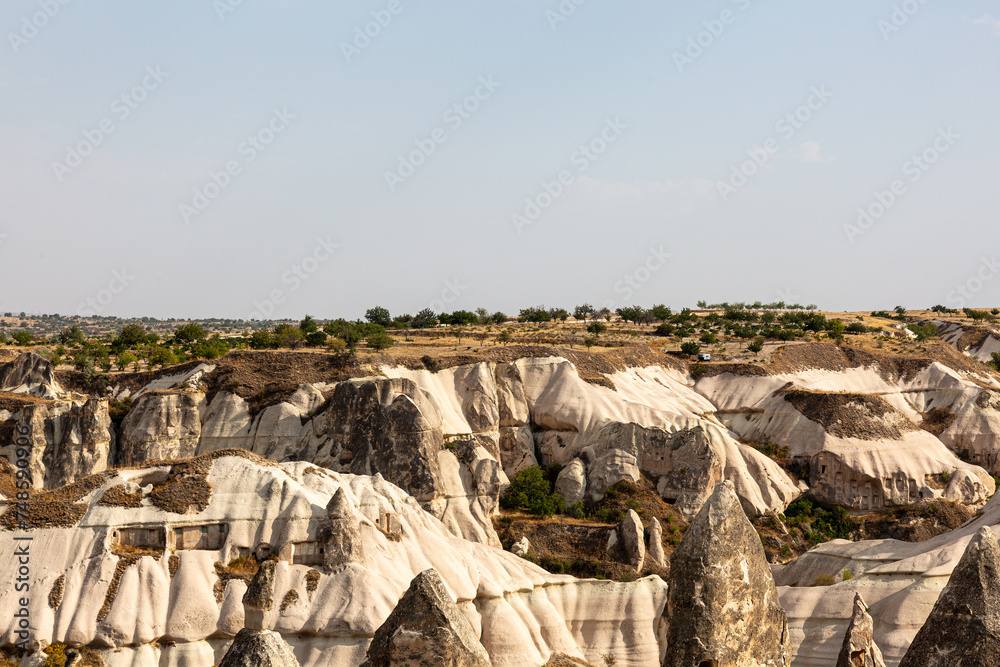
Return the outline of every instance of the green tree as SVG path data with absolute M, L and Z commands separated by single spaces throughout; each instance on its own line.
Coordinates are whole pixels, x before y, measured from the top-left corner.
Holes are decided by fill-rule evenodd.
M 171 349 L 159 345 L 151 347 L 147 358 L 150 370 L 157 366 L 164 367 L 175 365 L 178 361 L 176 354 Z
M 19 346 L 26 346 L 31 344 L 34 339 L 34 337 L 30 332 L 21 330 L 23 331 L 17 331 L 12 334 L 12 337 L 15 343 Z
M 501 497 L 500 502 L 503 507 L 507 509 L 524 511 L 539 516 L 552 516 L 563 511 L 564 507 L 564 501 L 561 495 L 552 492 L 552 487 L 543 469 L 538 466 L 531 466 L 516 473 L 510 484 Z
M 565 322 L 569 316 L 569 312 L 562 308 L 551 308 L 549 312 L 553 320 L 557 320 Z
M 753 340 L 747 347 L 748 351 L 752 352 L 755 356 L 764 349 L 764 338 L 758 337 Z
M 329 337 L 326 342 L 326 346 L 329 351 L 335 354 L 344 354 L 349 349 L 346 343 L 343 339 L 335 337 Z
M 915 334 L 918 341 L 922 342 L 931 339 L 937 335 L 937 327 L 931 322 L 920 324 L 908 324 L 907 328 Z
M 253 350 L 271 349 L 276 346 L 273 335 L 270 330 L 262 329 L 253 332 L 250 338 L 249 345 Z
M 126 351 L 117 355 L 115 361 L 119 371 L 123 371 L 128 365 L 133 364 L 136 360 L 136 356 L 130 352 Z
M 587 331 L 592 334 L 596 337 L 607 330 L 607 325 L 598 321 L 594 321 L 589 323 L 587 327 Z
M 124 326 L 111 344 L 115 347 L 122 349 L 137 349 L 148 342 L 150 342 L 150 336 L 148 331 L 141 324 L 133 323 Z
M 412 327 L 416 329 L 422 329 L 435 326 L 438 322 L 436 314 L 429 307 L 419 311 L 412 321 Z
M 598 343 L 598 338 L 595 336 L 588 336 L 583 338 L 583 342 L 586 347 L 589 351 L 592 347 Z
M 324 331 L 314 330 L 305 335 L 305 339 L 307 344 L 313 347 L 320 347 L 325 345 L 327 340 L 328 336 Z
M 671 317 L 672 313 L 670 308 L 662 304 L 658 304 L 653 306 L 649 311 L 649 313 L 654 319 L 662 322 L 665 321 Z
M 504 345 L 505 345 L 511 342 L 512 336 L 510 330 L 505 328 L 506 329 L 501 330 L 497 337 L 497 341 Z
M 681 352 L 687 355 L 695 355 L 699 353 L 702 347 L 697 343 L 692 341 L 686 341 L 681 346 Z
M 541 323 L 550 322 L 552 319 L 552 315 L 550 311 L 546 310 L 544 306 L 539 306 L 535 307 L 530 307 L 521 310 L 518 319 L 523 322 Z
M 365 340 L 368 347 L 373 350 L 379 352 L 392 347 L 395 343 L 394 338 L 383 332 L 369 335 Z
M 74 324 L 69 327 L 62 330 L 56 337 L 60 343 L 68 345 L 78 345 L 83 343 L 86 337 L 81 328 L 78 324 Z
M 203 327 L 196 323 L 191 322 L 180 327 L 174 332 L 174 339 L 179 342 L 184 343 L 192 343 L 207 338 L 207 333 Z
M 319 326 L 312 316 L 307 314 L 299 324 L 299 328 L 304 337 L 308 337 L 308 335 L 319 330 Z
M 275 325 L 273 332 L 273 338 L 279 348 L 289 348 L 298 347 L 301 343 L 303 339 L 302 333 L 299 328 L 286 323 Z
M 664 322 L 657 326 L 653 333 L 657 336 L 664 337 L 668 337 L 673 335 L 676 331 L 676 327 L 669 323 Z
M 715 344 L 719 342 L 719 340 L 715 333 L 707 331 L 701 335 L 700 340 L 703 343 L 707 345 Z
M 580 321 L 594 318 L 595 312 L 593 306 L 588 303 L 584 303 L 584 304 L 576 306 L 573 314 L 575 319 Z
M 392 318 L 389 312 L 386 308 L 380 306 L 376 306 L 366 311 L 365 317 L 371 324 L 377 324 L 385 328 L 391 327 Z

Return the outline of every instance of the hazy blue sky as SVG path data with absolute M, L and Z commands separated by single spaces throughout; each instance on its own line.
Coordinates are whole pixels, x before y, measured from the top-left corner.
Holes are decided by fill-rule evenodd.
M 692 305 L 697 300 L 795 300 L 831 309 L 1000 305 L 998 147 L 1000 143 L 1000 5 L 976 0 L 840 0 L 836 2 L 535 0 L 198 1 L 5 0 L 0 7 L 0 266 L 0 310 L 187 317 L 360 316 L 376 302 L 396 312 L 484 307 L 512 312 L 525 305 Z M 859 207 L 876 214 L 859 224 Z

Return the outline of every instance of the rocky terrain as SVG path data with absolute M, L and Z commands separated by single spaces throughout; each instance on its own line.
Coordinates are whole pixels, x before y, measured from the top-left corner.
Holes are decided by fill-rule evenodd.
M 87 648 L 109 665 L 179 664 L 209 667 L 220 663 L 246 623 L 243 652 L 287 664 L 283 641 L 301 665 L 401 665 L 429 646 L 466 647 L 440 664 L 574 664 L 661 665 L 688 653 L 696 664 L 836 665 L 898 665 L 978 529 L 1000 524 L 994 475 L 1000 473 L 1000 375 L 979 361 L 991 358 L 993 338 L 941 322 L 942 340 L 905 355 L 834 342 L 793 342 L 774 349 L 760 362 L 694 364 L 640 345 L 607 355 L 556 347 L 518 346 L 438 359 L 371 357 L 361 362 L 313 352 L 245 351 L 152 372 L 116 374 L 100 394 L 31 352 L 13 356 L 0 367 L 0 529 L 0 570 L 14 567 L 15 534 L 27 529 L 33 536 L 31 635 L 46 644 Z M 712 589 L 735 605 L 756 599 L 754 628 L 772 627 L 776 638 L 745 662 L 719 628 L 743 627 L 747 614 L 728 620 L 726 602 L 699 621 L 678 597 Z M 500 510 L 501 495 L 515 477 L 535 466 L 548 469 L 553 490 L 578 516 L 543 520 Z M 863 528 L 810 549 L 798 524 L 782 516 L 800 498 L 856 516 Z M 260 562 L 273 564 L 271 609 L 242 597 Z M 30 473 L 30 501 L 17 511 L 15 462 Z M 1 618 L 12 619 L 19 600 L 12 591 L 0 591 Z M 893 523 L 881 533 L 921 541 L 859 540 L 881 524 Z M 440 628 L 399 644 L 401 627 Z M 15 626 L 0 623 L 0 647 L 16 643 Z M 557 572 L 614 577 L 618 582 L 552 574 L 531 560 Z M 693 642 L 707 651 L 669 652 L 668 646 Z M 899 512 L 920 516 L 910 530 L 901 525 Z M 951 512 L 932 521 L 932 509 L 946 504 Z

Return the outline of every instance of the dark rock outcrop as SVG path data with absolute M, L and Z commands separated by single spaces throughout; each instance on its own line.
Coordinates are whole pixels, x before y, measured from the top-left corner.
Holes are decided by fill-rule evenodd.
M 267 630 L 270 626 L 274 581 L 275 561 L 265 560 L 260 566 L 247 589 L 242 600 L 245 612 L 245 619 L 244 624 L 246 629 L 258 631 Z
M 246 627 L 239 632 L 218 667 L 300 667 L 288 643 L 283 640 L 279 634 L 266 630 L 270 623 L 270 615 L 273 604 L 273 594 L 275 561 L 265 561 L 261 565 L 247 589 L 243 599 Z
M 368 651 L 368 659 L 362 667 L 490 667 L 491 663 L 487 652 L 479 641 L 467 619 L 461 613 L 435 570 L 429 569 L 417 575 L 393 611 L 376 632 Z
M 220 663 L 218 667 L 301 667 L 299 663 L 292 652 L 291 647 L 276 632 L 259 632 L 245 629 L 240 631 Z
M 419 501 L 429 501 L 438 497 L 441 474 L 437 454 L 444 445 L 440 411 L 435 400 L 408 379 L 369 379 L 342 382 L 337 385 L 319 425 L 321 431 L 328 439 L 314 456 L 306 456 L 310 460 L 339 471 L 362 475 L 381 473 L 386 480 L 404 489 Z
M 84 400 L 57 400 L 49 402 L 27 403 L 21 406 L 4 425 L 28 441 L 30 452 L 28 459 L 32 483 L 35 488 L 56 488 L 107 469 L 115 440 L 114 428 L 108 412 L 108 403 L 106 399 L 91 398 Z M 11 437 L 0 443 L 0 454 L 12 461 L 17 460 L 15 439 Z
M 979 530 L 970 542 L 930 614 L 901 661 L 898 667 L 1000 667 L 1000 547 L 991 529 L 984 527 Z
M 866 605 L 860 595 L 855 594 L 853 615 L 845 637 L 836 667 L 885 667 L 881 652 L 874 641 L 874 621 L 868 613 Z
M 0 366 L 0 391 L 31 394 L 43 398 L 55 398 L 62 393 L 62 389 L 56 379 L 54 371 L 50 363 L 40 356 L 34 353 L 24 353 Z
M 704 664 L 732 667 L 786 667 L 790 664 L 786 615 L 779 602 L 776 589 L 759 537 L 745 515 L 731 481 L 720 483 L 697 515 L 671 559 L 670 585 L 668 601 L 669 626 L 664 667 L 697 667 Z
M 359 522 L 343 488 L 339 488 L 326 507 L 327 517 L 320 527 L 319 536 L 324 546 L 324 566 L 329 570 L 337 570 L 352 562 L 359 563 L 364 559 L 363 545 L 360 533 Z

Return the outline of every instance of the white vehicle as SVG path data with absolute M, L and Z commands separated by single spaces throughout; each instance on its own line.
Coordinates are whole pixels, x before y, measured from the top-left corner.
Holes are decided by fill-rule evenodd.
M 707 362 L 711 361 L 711 354 L 707 353 L 699 353 L 697 356 L 697 360 L 700 362 Z

